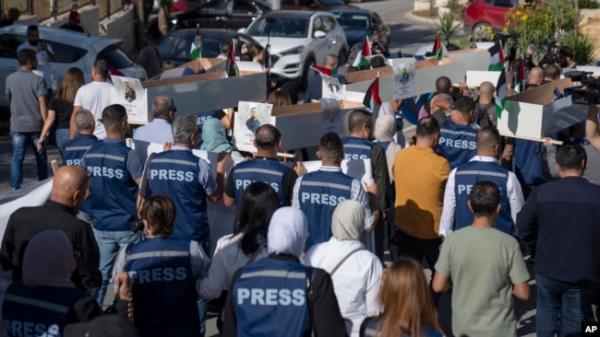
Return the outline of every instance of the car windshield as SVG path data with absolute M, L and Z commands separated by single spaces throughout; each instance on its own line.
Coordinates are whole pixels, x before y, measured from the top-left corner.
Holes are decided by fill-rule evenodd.
M 191 50 L 192 43 L 195 38 L 195 33 L 191 34 L 181 35 L 170 35 L 164 38 L 160 43 L 158 47 L 162 56 L 167 59 L 180 60 L 185 60 L 189 59 Z M 219 56 L 219 48 L 220 40 L 213 36 L 207 37 L 203 35 L 202 44 L 202 56 L 204 57 L 213 58 Z
M 360 31 L 368 30 L 370 27 L 369 16 L 361 14 L 342 13 L 340 14 L 336 14 L 336 17 L 341 26 L 346 30 L 362 30 Z
M 320 3 L 324 6 L 328 7 L 339 6 L 344 6 L 345 4 L 345 2 L 341 0 L 319 0 L 319 4 Z
M 111 66 L 117 69 L 123 69 L 128 68 L 134 65 L 134 63 L 127 55 L 124 51 L 115 46 L 111 46 L 103 50 L 98 56 L 99 59 L 103 59 Z
M 271 37 L 306 38 L 308 34 L 309 18 L 307 17 L 291 17 L 277 17 L 271 18 L 275 21 L 271 25 L 268 24 L 266 18 L 263 17 L 259 19 L 253 24 L 251 25 L 246 33 L 251 36 L 267 37 L 270 25 L 270 32 Z

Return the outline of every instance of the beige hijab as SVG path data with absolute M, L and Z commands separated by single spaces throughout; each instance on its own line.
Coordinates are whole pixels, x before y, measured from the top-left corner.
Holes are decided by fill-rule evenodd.
M 353 240 L 360 241 L 365 227 L 364 206 L 358 202 L 350 200 L 348 200 L 339 204 L 334 211 L 332 218 L 332 233 L 335 238 L 339 240 Z

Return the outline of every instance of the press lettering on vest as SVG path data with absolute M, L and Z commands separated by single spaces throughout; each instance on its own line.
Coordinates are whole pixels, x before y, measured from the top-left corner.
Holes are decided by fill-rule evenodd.
M 103 177 L 111 179 L 123 179 L 124 177 L 124 173 L 122 169 L 116 169 L 105 167 L 93 166 L 89 166 L 87 167 L 88 173 L 89 175 L 97 177 Z
M 150 180 L 166 180 L 184 182 L 192 182 L 194 179 L 194 173 L 191 171 L 184 171 L 169 169 L 150 169 Z
M 66 165 L 73 166 L 81 166 L 81 159 L 68 159 L 64 162 L 66 162 Z
M 154 268 L 149 270 L 131 271 L 129 273 L 130 276 L 135 283 L 142 284 L 146 284 L 156 282 L 164 282 L 179 281 L 187 279 L 187 270 L 183 267 L 179 267 L 175 269 L 171 268 Z
M 470 195 L 471 191 L 473 187 L 473 185 L 468 185 L 460 184 L 457 186 L 458 194 L 460 195 L 465 194 Z
M 302 192 L 301 201 L 304 203 L 308 202 L 312 204 L 327 205 L 332 206 L 336 206 L 346 200 L 346 198 L 328 194 L 312 193 L 306 192 Z
M 254 288 L 250 289 L 244 288 L 237 288 L 237 303 L 241 305 L 249 301 L 250 305 L 257 306 L 257 305 L 264 306 L 287 306 L 291 305 L 296 306 L 303 306 L 306 302 L 304 289 L 293 289 L 295 290 L 270 288 L 266 289 Z
M 56 324 L 51 325 L 48 327 L 41 323 L 28 322 L 24 321 L 9 320 L 5 320 L 5 325 L 12 336 L 27 337 L 54 337 L 60 335 L 59 326 Z
M 349 153 L 345 154 L 345 159 L 348 160 L 365 160 L 370 158 L 366 155 L 362 154 L 347 154 Z
M 446 147 L 450 147 L 460 149 L 476 150 L 476 144 L 474 141 L 462 140 L 454 140 L 443 137 L 440 137 L 439 142 L 440 145 L 445 145 Z
M 237 179 L 235 180 L 236 190 L 245 190 L 247 187 L 248 186 L 254 182 L 253 180 L 239 179 Z M 279 184 L 275 183 L 269 183 L 269 185 L 276 191 L 274 192 L 279 192 Z

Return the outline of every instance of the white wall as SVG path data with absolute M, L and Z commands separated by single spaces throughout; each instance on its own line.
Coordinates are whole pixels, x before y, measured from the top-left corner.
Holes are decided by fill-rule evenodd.
M 135 44 L 134 9 L 128 9 L 126 10 L 121 10 L 111 15 L 110 19 L 105 19 L 100 22 L 100 35 L 106 35 L 115 38 L 123 39 L 122 48 L 129 52 L 133 51 Z

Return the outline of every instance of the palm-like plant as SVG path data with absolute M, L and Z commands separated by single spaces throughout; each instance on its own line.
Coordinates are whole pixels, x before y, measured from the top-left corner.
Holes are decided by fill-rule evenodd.
M 457 23 L 454 20 L 454 15 L 451 10 L 445 13 L 440 15 L 435 23 L 437 30 L 437 34 L 441 37 L 445 44 L 445 45 L 449 45 L 451 40 L 457 35 L 463 24 Z

